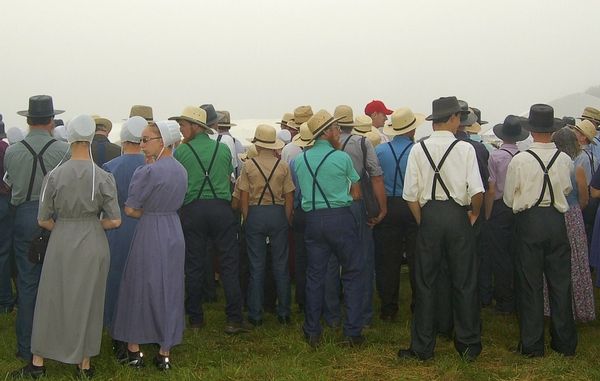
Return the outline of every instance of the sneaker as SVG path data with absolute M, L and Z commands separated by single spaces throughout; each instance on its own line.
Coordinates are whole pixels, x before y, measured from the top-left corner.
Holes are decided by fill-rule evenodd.
M 10 372 L 10 378 L 15 379 L 30 378 L 37 379 L 44 376 L 46 372 L 45 366 L 36 366 L 29 362 L 27 365 L 20 369 L 16 371 Z
M 94 367 L 90 366 L 90 368 L 86 369 L 81 369 L 78 364 L 76 367 L 76 378 L 79 379 L 90 379 L 94 377 L 95 371 Z
M 247 322 L 243 321 L 241 323 L 229 322 L 225 325 L 224 331 L 225 333 L 230 335 L 242 333 L 247 333 L 252 331 L 254 327 Z
M 144 360 L 143 358 L 144 356 L 142 352 L 138 350 L 137 352 L 132 352 L 128 350 L 127 351 L 127 359 L 125 363 L 129 366 L 135 368 L 140 368 L 144 367 Z
M 158 352 L 156 356 L 154 359 L 154 363 L 156 366 L 158 370 L 165 371 L 172 369 L 172 363 L 171 365 L 169 356 L 164 356 L 159 353 Z

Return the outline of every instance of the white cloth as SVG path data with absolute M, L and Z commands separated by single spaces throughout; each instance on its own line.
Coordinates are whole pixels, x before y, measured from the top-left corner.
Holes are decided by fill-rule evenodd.
M 282 160 L 289 164 L 296 156 L 302 152 L 302 148 L 298 146 L 292 142 L 291 142 L 284 146 L 281 153 Z
M 217 140 L 220 135 L 222 137 L 221 138 L 220 142 L 223 143 L 228 146 L 229 149 L 231 153 L 232 160 L 232 165 L 234 169 L 234 173 L 237 166 L 238 168 L 238 163 L 235 144 L 233 139 L 231 136 L 227 135 L 208 134 L 209 137 L 214 140 Z
M 478 193 L 483 193 L 484 189 L 479 172 L 475 151 L 472 145 L 460 140 L 453 148 L 443 164 L 440 171 L 442 179 L 449 191 L 451 198 L 461 206 L 471 205 L 471 198 Z M 432 199 L 431 196 L 435 171 L 431 166 L 420 144 L 415 144 L 409 154 L 403 193 L 403 197 L 406 201 L 413 202 L 418 201 L 422 206 Z M 447 149 L 456 139 L 453 134 L 447 131 L 434 131 L 425 142 L 427 149 L 437 167 Z M 448 200 L 447 196 L 439 182 L 436 186 L 436 200 Z
M 220 131 L 219 134 L 225 136 L 231 137 L 232 138 L 234 142 L 235 152 L 233 155 L 236 161 L 236 165 L 234 165 L 234 171 L 237 176 L 241 171 L 242 166 L 242 162 L 239 158 L 239 154 L 246 152 L 246 149 L 240 140 L 234 137 L 230 134 L 229 130 L 225 130 L 227 131 Z
M 386 135 L 385 135 L 383 131 L 383 127 L 379 127 L 381 128 L 377 128 L 377 132 L 378 132 L 381 138 L 381 143 L 379 144 L 383 144 L 386 143 L 390 141 L 390 138 Z
M 544 174 L 537 160 L 530 153 L 522 152 L 512 159 L 508 167 L 503 197 L 505 204 L 517 213 L 533 207 L 539 199 L 543 184 Z M 561 214 L 570 209 L 566 197 L 572 189 L 570 174 L 573 167 L 573 163 L 570 157 L 564 153 L 560 153 L 549 171 L 549 175 L 553 190 L 555 202 L 554 206 Z M 546 167 L 556 151 L 555 143 L 539 143 L 533 142 L 529 149 L 538 155 Z M 550 193 L 547 187 L 543 199 L 539 206 L 544 207 L 550 206 L 551 200 Z

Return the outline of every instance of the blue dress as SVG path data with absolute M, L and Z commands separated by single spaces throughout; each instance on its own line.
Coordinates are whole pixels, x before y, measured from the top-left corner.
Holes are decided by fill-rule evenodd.
M 113 174 L 116 182 L 118 197 L 118 203 L 121 210 L 121 216 L 122 224 L 118 229 L 107 230 L 107 235 L 110 251 L 110 265 L 108 274 L 104 312 L 104 326 L 108 328 L 112 326 L 113 316 L 119 288 L 125 264 L 135 229 L 138 220 L 125 215 L 124 210 L 124 204 L 127 199 L 130 182 L 134 172 L 137 168 L 145 164 L 144 156 L 141 154 L 124 154 L 104 164 L 102 168 L 106 171 Z
M 157 343 L 164 349 L 168 349 L 182 341 L 184 326 L 184 274 L 185 246 L 183 232 L 177 211 L 182 205 L 187 189 L 187 172 L 181 164 L 171 157 L 166 157 L 154 163 L 142 166 L 135 171 L 129 189 L 129 196 L 124 206 L 143 210 L 143 214 L 138 222 L 124 270 L 110 334 L 114 339 L 130 343 Z

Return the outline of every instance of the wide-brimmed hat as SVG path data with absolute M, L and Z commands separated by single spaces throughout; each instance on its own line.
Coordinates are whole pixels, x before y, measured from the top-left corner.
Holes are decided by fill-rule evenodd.
M 478 134 L 481 130 L 482 129 L 480 124 L 478 122 L 474 122 L 474 123 L 464 128 L 464 131 L 471 134 Z
M 571 127 L 573 128 L 582 134 L 588 139 L 591 144 L 595 144 L 595 137 L 597 132 L 595 127 L 593 123 L 586 119 L 579 119 L 575 121 L 575 126 Z
M 390 115 L 394 112 L 393 111 L 387 108 L 384 103 L 380 100 L 374 100 L 370 102 L 365 106 L 365 115 L 371 116 L 373 113 L 378 112 L 382 113 L 386 115 Z
M 204 104 L 199 107 L 206 111 L 206 125 L 210 127 L 211 127 L 215 124 L 216 124 L 222 119 L 223 115 L 222 115 L 217 112 L 212 104 Z
M 299 133 L 293 137 L 292 141 L 296 146 L 301 147 L 305 147 L 312 146 L 314 143 L 312 132 L 310 130 L 306 121 L 299 127 Z
M 353 117 L 353 111 L 351 107 L 347 105 L 340 105 L 335 108 L 334 113 L 334 118 L 339 118 L 338 123 L 339 127 L 352 127 L 354 122 Z
M 140 143 L 142 134 L 148 123 L 146 119 L 140 116 L 135 116 L 126 120 L 123 124 L 120 133 L 120 139 L 122 143 L 125 142 Z
M 437 99 L 432 102 L 432 114 L 426 117 L 425 119 L 431 121 L 442 119 L 450 116 L 454 114 L 462 112 L 460 104 L 455 96 L 451 96 L 447 97 L 442 97 Z
M 155 122 L 158 128 L 165 147 L 167 147 L 177 143 L 181 141 L 181 135 L 179 125 L 177 122 L 169 120 L 165 121 L 161 121 Z
M 112 123 L 109 119 L 102 117 L 98 115 L 91 115 L 95 122 L 97 128 L 99 126 L 103 129 L 108 133 L 110 133 L 112 129 Z
M 96 126 L 94 119 L 89 115 L 79 115 L 74 118 L 70 120 L 66 127 L 67 135 L 67 140 L 69 144 L 81 141 L 91 143 L 95 134 Z
M 293 129 L 298 129 L 301 124 L 308 121 L 314 114 L 311 105 L 306 105 L 304 106 L 300 106 L 295 109 L 293 118 L 288 122 L 288 127 L 295 128 Z
M 476 122 L 477 122 L 477 117 L 475 113 L 474 113 L 472 109 L 470 109 L 467 102 L 462 100 L 458 101 L 461 107 L 461 111 L 460 124 L 461 127 L 469 126 Z
M 229 111 L 222 110 L 224 111 L 217 111 L 217 113 L 221 115 L 221 119 L 219 120 L 218 125 L 220 127 L 232 127 L 237 125 L 238 124 L 231 123 L 230 115 Z
M 530 132 L 543 133 L 551 133 L 565 126 L 565 122 L 560 119 L 554 117 L 554 110 L 551 105 L 543 104 L 535 104 L 531 106 L 528 118 L 521 121 L 521 126 Z
M 369 132 L 376 128 L 372 125 L 372 119 L 370 116 L 364 115 L 360 115 L 355 118 L 353 125 L 352 123 L 353 129 L 353 133 L 361 135 Z
M 380 144 L 382 139 L 380 134 L 378 132 L 374 131 L 370 131 L 364 134 L 364 135 L 370 142 L 373 147 L 375 147 Z
M 481 126 L 488 124 L 488 121 L 483 121 L 481 118 L 481 112 L 478 108 L 472 107 L 471 108 L 471 109 L 475 114 L 477 117 L 477 123 Z
M 206 119 L 207 115 L 205 110 L 199 107 L 191 106 L 185 107 L 180 116 L 174 116 L 169 118 L 169 120 L 179 121 L 180 120 L 185 120 L 191 123 L 197 124 L 203 128 L 207 133 L 212 134 L 215 132 L 207 126 Z
M 498 124 L 493 127 L 493 132 L 499 139 L 511 142 L 516 142 L 524 140 L 529 136 L 529 132 L 522 128 L 522 124 L 525 119 L 514 115 L 508 115 L 505 119 L 503 123 Z
M 413 113 L 411 109 L 405 107 L 395 110 L 391 115 L 391 121 L 388 125 L 383 127 L 383 133 L 390 136 L 402 135 L 414 130 L 422 124 L 425 120 L 425 115 L 418 113 Z
M 319 137 L 322 132 L 327 128 L 340 119 L 338 118 L 334 118 L 330 113 L 323 109 L 321 109 L 315 114 L 307 121 L 308 126 L 313 136 L 313 140 Z
M 275 122 L 278 124 L 282 126 L 283 127 L 290 127 L 289 124 L 289 123 L 292 119 L 293 121 L 294 115 L 293 113 L 285 112 L 280 122 Z M 292 128 L 297 129 L 296 127 L 292 127 Z
M 28 110 L 18 111 L 17 114 L 27 117 L 49 117 L 60 114 L 64 112 L 64 110 L 55 110 L 53 106 L 53 101 L 51 96 L 45 95 L 37 95 L 29 98 L 29 106 Z
M 130 118 L 135 116 L 139 116 L 143 118 L 148 121 L 153 121 L 153 111 L 152 107 L 144 105 L 133 105 L 131 108 L 129 116 Z
M 582 118 L 591 119 L 597 123 L 600 123 L 600 110 L 590 106 L 587 107 L 586 106 L 581 116 Z
M 285 144 L 281 140 L 277 138 L 277 133 L 275 127 L 265 124 L 261 124 L 256 127 L 254 138 L 250 139 L 246 139 L 258 147 L 270 149 L 279 149 L 283 148 Z
M 255 145 L 251 145 L 246 151 L 237 155 L 240 161 L 244 162 L 248 159 L 251 159 L 258 156 L 258 152 Z

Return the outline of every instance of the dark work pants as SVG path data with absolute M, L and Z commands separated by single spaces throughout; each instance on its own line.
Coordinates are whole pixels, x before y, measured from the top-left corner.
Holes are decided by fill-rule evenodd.
M 503 312 L 512 312 L 515 310 L 514 281 L 513 249 L 514 223 L 514 215 L 511 208 L 505 205 L 503 200 L 499 199 L 494 202 L 490 218 L 485 224 L 484 231 L 484 236 L 491 259 L 494 282 L 494 297 L 496 301 L 496 310 Z
M 551 348 L 565 355 L 574 355 L 577 344 L 577 334 L 572 311 L 572 293 L 570 247 L 567 235 L 564 216 L 553 207 L 535 207 L 516 214 L 516 241 L 515 255 L 516 285 L 520 330 L 521 351 L 525 354 L 544 354 L 544 313 L 543 276 L 546 276 L 551 314 Z
M 209 239 L 213 240 L 219 253 L 220 277 L 225 294 L 226 304 L 225 310 L 228 322 L 242 322 L 241 298 L 239 274 L 239 247 L 237 238 L 238 224 L 228 201 L 217 199 L 210 200 L 196 200 L 182 207 L 180 214 L 186 245 L 185 272 L 186 304 L 186 312 L 191 323 L 201 323 L 204 319 L 202 304 L 202 295 L 201 286 L 205 280 L 206 274 L 202 267 L 205 265 L 208 254 L 207 243 Z
M 0 195 L 0 313 L 10 312 L 13 308 L 15 298 L 13 293 L 12 278 L 13 257 L 12 253 L 13 233 L 13 218 L 10 205 L 10 195 Z
M 436 337 L 436 292 L 438 277 L 445 260 L 448 267 L 451 291 L 450 296 L 454 319 L 455 337 L 455 348 L 460 353 L 475 357 L 481 352 L 481 339 L 480 334 L 481 326 L 477 285 L 477 258 L 472 227 L 469 223 L 466 208 L 460 206 L 453 201 L 428 201 L 421 210 L 421 223 L 418 231 L 415 258 L 416 301 L 411 330 L 411 349 L 423 358 L 433 357 Z
M 376 273 L 379 294 L 381 299 L 381 316 L 395 316 L 398 312 L 400 273 L 404 251 L 409 262 L 409 275 L 411 290 L 414 290 L 414 270 L 413 265 L 417 230 L 417 226 L 406 201 L 399 197 L 387 197 L 388 212 L 386 216 L 373 230 L 375 243 Z M 411 297 L 411 306 L 415 298 Z
M 364 305 L 363 301 L 364 291 L 363 275 L 365 258 L 362 253 L 358 238 L 358 223 L 349 207 L 325 209 L 316 210 L 306 213 L 306 223 L 305 238 L 307 257 L 306 295 L 305 318 L 303 329 L 306 336 L 319 336 L 322 331 L 320 320 L 322 312 L 326 272 L 330 256 L 335 255 L 340 263 L 346 314 L 343 328 L 345 336 L 360 336 L 362 330 Z
M 306 296 L 306 275 L 307 259 L 304 238 L 306 219 L 306 213 L 299 207 L 294 210 L 293 223 L 293 229 L 295 249 L 295 281 L 296 285 L 295 292 L 295 299 L 297 304 L 301 310 L 304 309 Z
M 493 280 L 493 273 L 492 258 L 489 249 L 489 242 L 486 238 L 485 225 L 485 212 L 482 207 L 480 215 L 473 227 L 475 238 L 476 251 L 479 259 L 479 265 L 478 278 L 480 302 L 483 306 L 487 306 L 491 305 L 494 293 Z

